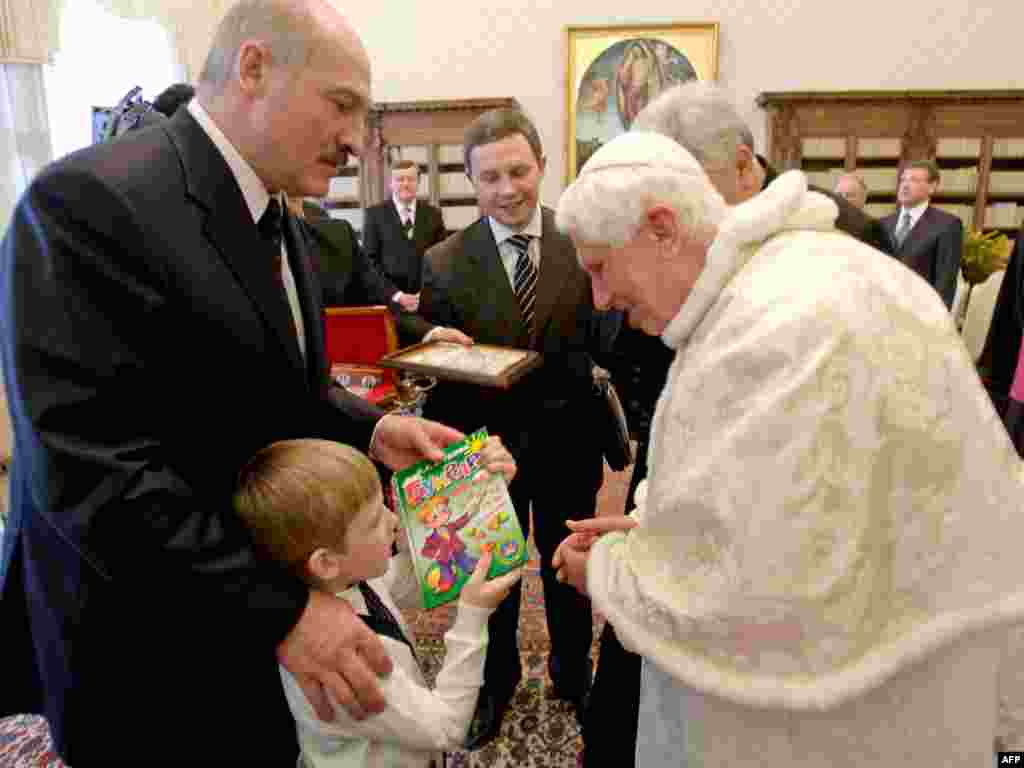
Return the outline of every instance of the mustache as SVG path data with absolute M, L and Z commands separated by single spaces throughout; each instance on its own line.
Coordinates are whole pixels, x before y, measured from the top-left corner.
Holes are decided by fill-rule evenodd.
M 339 171 L 347 166 L 351 153 L 345 150 L 335 152 L 333 151 L 324 153 L 320 156 L 320 160 L 324 163 L 334 165 Z

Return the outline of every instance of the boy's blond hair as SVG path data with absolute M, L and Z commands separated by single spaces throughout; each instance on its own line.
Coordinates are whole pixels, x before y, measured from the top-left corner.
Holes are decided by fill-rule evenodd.
M 311 580 L 305 565 L 309 557 L 320 546 L 339 551 L 345 549 L 347 529 L 358 512 L 381 493 L 380 480 L 376 469 L 366 455 L 351 446 L 325 440 L 297 439 L 277 442 L 259 451 L 240 472 L 238 486 L 234 499 L 235 509 L 253 533 L 258 543 L 275 559 L 290 568 L 306 581 Z

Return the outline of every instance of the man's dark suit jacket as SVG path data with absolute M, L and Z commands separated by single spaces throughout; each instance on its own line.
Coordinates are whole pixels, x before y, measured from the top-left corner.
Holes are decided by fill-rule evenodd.
M 543 357 L 543 365 L 506 390 L 443 381 L 429 394 L 423 413 L 467 431 L 483 427 L 500 436 L 517 461 L 519 470 L 509 489 L 520 520 L 525 524 L 532 504 L 534 538 L 540 551 L 552 658 L 563 676 L 558 685 L 580 686 L 592 638 L 590 602 L 555 582 L 549 559 L 565 534 L 565 518 L 592 517 L 602 476 L 601 448 L 593 438 L 594 403 L 591 354 L 597 347 L 590 279 L 580 267 L 572 241 L 556 229 L 552 210 L 542 209 L 542 232 L 533 335 L 528 332 L 486 216 L 430 250 L 426 255 L 419 311 L 425 322 L 459 328 L 479 343 L 537 350 Z M 497 696 L 508 692 L 515 682 L 519 664 L 515 648 L 518 598 L 514 594 L 490 617 L 491 638 L 484 680 Z
M 488 219 L 484 217 L 430 250 L 425 260 L 419 312 L 421 335 L 436 325 L 454 326 L 471 336 L 476 342 L 536 350 L 543 355 L 544 365 L 508 390 L 444 383 L 432 392 L 426 403 L 438 414 L 445 413 L 452 425 L 471 430 L 485 425 L 492 434 L 499 434 L 517 460 L 526 446 L 524 426 L 532 421 L 519 408 L 535 414 L 540 409 L 575 412 L 578 404 L 589 400 L 592 384 L 593 313 L 589 279 L 578 264 L 571 241 L 556 230 L 552 211 L 543 208 L 542 253 L 536 299 L 535 334 L 527 335 L 520 309 L 501 260 Z
M 262 556 L 231 507 L 239 469 L 257 450 L 277 440 L 316 436 L 344 440 L 366 450 L 381 412 L 329 384 L 323 349 L 320 291 L 293 218 L 286 220 L 285 236 L 305 323 L 306 360 L 300 354 L 286 300 L 271 266 L 272 248 L 261 239 L 234 177 L 220 153 L 186 109 L 161 124 L 73 154 L 42 171 L 21 200 L 0 250 L 0 348 L 16 443 L 11 479 L 11 512 L 0 572 L 0 617 L 6 661 L 0 693 L 0 713 L 41 712 L 49 719 L 60 755 L 73 766 L 106 765 L 142 749 L 163 764 L 294 765 L 297 749 L 294 725 L 282 691 L 275 650 L 303 613 L 309 590 L 298 577 Z
M 1024 328 L 1024 227 L 1018 232 L 995 305 L 985 345 L 978 362 L 979 369 L 997 411 L 1001 414 L 1005 413 L 1017 365 Z
M 393 296 L 399 289 L 395 284 L 381 273 L 360 246 L 354 230 L 348 222 L 342 219 L 327 218 L 316 220 L 308 220 L 303 225 L 311 240 L 313 264 L 318 271 L 325 306 L 391 305 Z
M 382 273 L 394 282 L 403 292 L 416 293 L 420 290 L 423 256 L 430 247 L 444 240 L 447 234 L 440 209 L 421 201 L 417 201 L 412 240 L 406 237 L 399 214 L 392 199 L 384 202 L 366 209 L 363 230 L 363 243 L 367 256 L 379 266 Z
M 382 274 L 361 248 L 351 225 L 342 219 L 320 218 L 302 223 L 302 228 L 309 238 L 311 259 L 323 289 L 323 302 L 325 306 L 349 306 L 382 305 L 390 307 L 395 320 L 400 345 L 404 346 L 419 342 L 422 337 L 416 315 L 403 310 L 392 298 L 399 289 L 395 284 Z
M 890 255 L 894 254 L 894 245 L 889 233 L 881 222 L 850 203 L 844 198 L 830 191 L 815 185 L 809 185 L 810 190 L 823 194 L 836 203 L 839 213 L 835 223 L 836 229 L 847 233 L 882 252 Z M 757 158 L 765 172 L 765 177 L 762 189 L 776 179 L 779 173 L 758 154 Z
M 929 205 L 905 238 L 902 244 L 895 249 L 894 256 L 929 282 L 940 295 L 948 308 L 952 307 L 955 296 L 963 238 L 963 227 L 959 218 Z M 898 212 L 880 219 L 895 244 L 895 231 L 899 216 Z

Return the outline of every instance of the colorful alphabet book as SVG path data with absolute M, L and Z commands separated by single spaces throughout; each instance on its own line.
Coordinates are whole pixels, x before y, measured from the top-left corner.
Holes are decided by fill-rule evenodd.
M 504 574 L 527 561 L 527 546 L 503 476 L 482 471 L 481 452 L 487 437 L 487 429 L 482 429 L 445 448 L 445 458 L 439 463 L 423 461 L 395 473 L 392 480 L 396 509 L 408 538 L 412 558 L 421 588 L 424 608 L 430 609 L 456 599 L 485 549 L 494 552 L 489 578 Z

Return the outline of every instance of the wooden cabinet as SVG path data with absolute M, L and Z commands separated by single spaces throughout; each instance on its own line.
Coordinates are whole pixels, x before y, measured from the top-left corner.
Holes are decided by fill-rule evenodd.
M 441 207 L 447 229 L 453 231 L 465 227 L 478 217 L 475 194 L 465 174 L 462 151 L 462 142 L 464 129 L 482 113 L 500 107 L 518 107 L 518 102 L 511 98 L 375 103 L 368 116 L 367 148 L 361 158 L 353 158 L 332 182 L 330 194 L 322 201 L 332 216 L 348 219 L 358 233 L 362 233 L 363 209 L 389 198 L 390 162 L 398 160 L 414 160 L 420 167 L 419 198 Z
M 1024 91 L 943 91 L 765 92 L 758 97 L 758 103 L 768 114 L 768 159 L 778 169 L 802 168 L 816 184 L 831 189 L 840 172 L 857 171 L 869 188 L 868 212 L 879 217 L 896 210 L 896 184 L 900 169 L 909 161 L 927 158 L 938 163 L 942 177 L 933 204 L 959 216 L 965 225 L 977 229 L 998 229 L 1015 236 L 1024 215 Z

